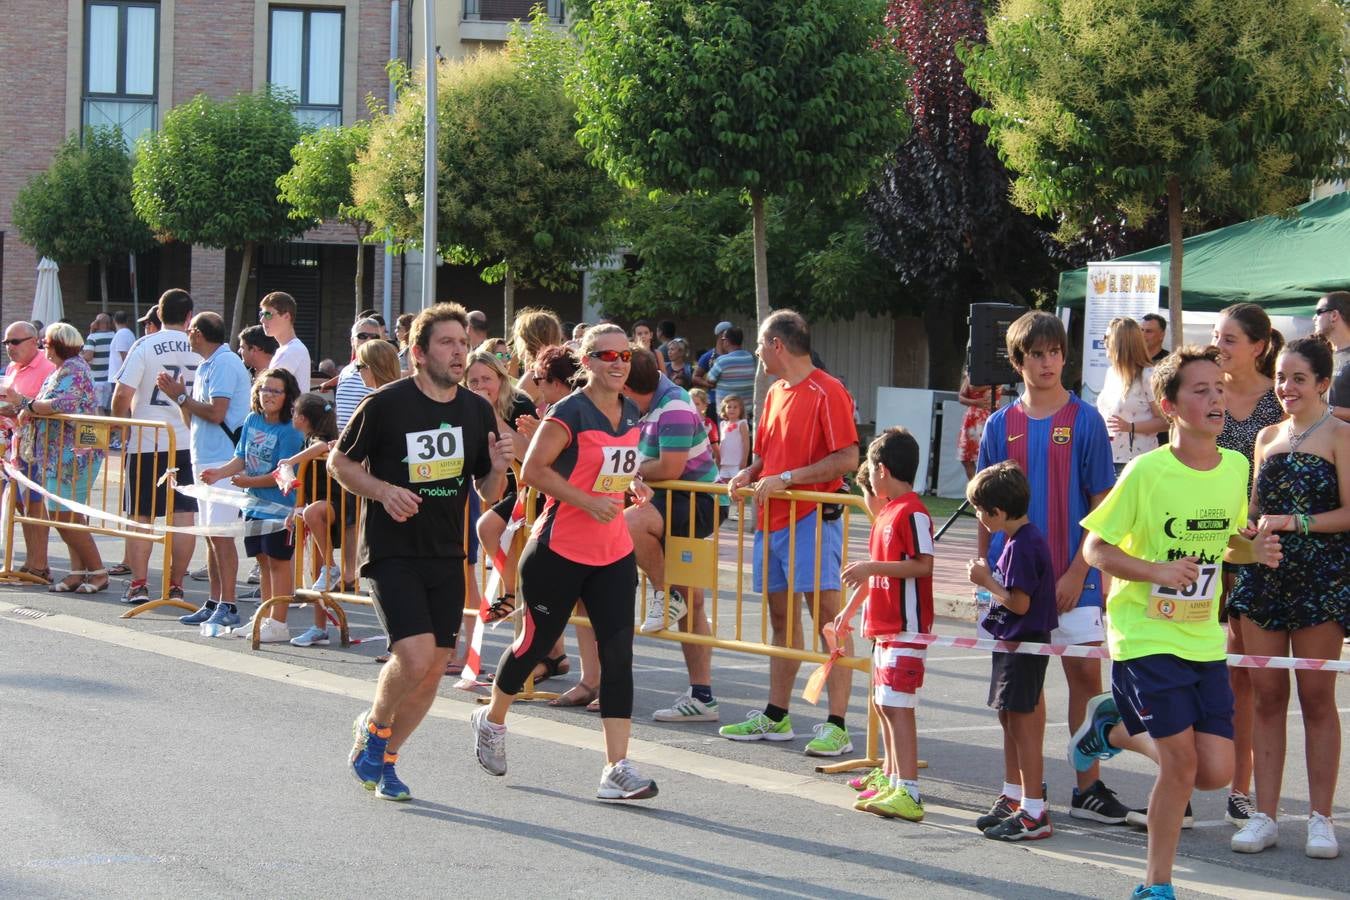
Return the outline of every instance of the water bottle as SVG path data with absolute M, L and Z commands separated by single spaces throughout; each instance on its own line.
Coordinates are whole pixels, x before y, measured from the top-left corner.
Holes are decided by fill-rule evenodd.
M 975 591 L 976 619 L 976 623 L 982 623 L 988 614 L 991 607 L 993 598 L 991 592 L 985 588 L 981 587 Z

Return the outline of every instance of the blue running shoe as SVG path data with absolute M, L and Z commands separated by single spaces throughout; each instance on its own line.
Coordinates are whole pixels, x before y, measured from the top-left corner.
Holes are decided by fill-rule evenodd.
M 367 730 L 364 748 L 351 763 L 351 767 L 356 777 L 367 790 L 375 791 L 384 773 L 385 766 L 384 757 L 388 741 L 388 737 L 380 737 L 377 733 Z
M 231 611 L 230 605 L 224 602 L 220 602 L 213 613 L 203 624 L 210 626 L 217 626 L 221 628 L 231 628 L 238 627 L 241 623 L 241 618 L 237 611 Z
M 1136 887 L 1132 894 L 1132 900 L 1136 898 L 1153 898 L 1153 900 L 1175 900 L 1175 893 L 1171 883 L 1144 886 L 1141 884 Z
M 1120 753 L 1122 749 L 1111 746 L 1107 739 L 1107 733 L 1121 718 L 1112 694 L 1108 691 L 1089 700 L 1084 721 L 1071 737 L 1068 744 L 1068 759 L 1077 772 L 1087 771 L 1097 760 L 1107 760 Z
M 211 600 L 207 600 L 202 607 L 195 611 L 179 618 L 180 623 L 194 626 L 199 625 L 209 620 L 217 608 L 217 601 Z
M 376 790 L 376 796 L 381 799 L 396 801 L 407 801 L 411 799 L 410 789 L 400 780 L 395 771 L 395 763 L 387 760 L 383 766 L 383 772 Z

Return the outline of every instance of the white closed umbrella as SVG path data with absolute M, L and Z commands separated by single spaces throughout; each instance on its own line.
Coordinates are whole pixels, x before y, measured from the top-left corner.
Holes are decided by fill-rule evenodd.
M 56 262 L 47 257 L 43 257 L 37 267 L 37 279 L 31 321 L 40 321 L 45 325 L 61 320 L 64 315 L 62 296 L 59 281 L 59 268 Z

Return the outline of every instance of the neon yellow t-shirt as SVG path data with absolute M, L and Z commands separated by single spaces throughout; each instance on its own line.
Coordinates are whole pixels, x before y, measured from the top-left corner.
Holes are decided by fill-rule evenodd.
M 1230 536 L 1245 527 L 1247 514 L 1247 461 L 1240 453 L 1220 448 L 1221 463 L 1210 471 L 1195 470 L 1178 461 L 1169 447 L 1161 447 L 1132 461 L 1103 502 L 1082 520 L 1083 527 L 1135 558 L 1158 562 L 1194 556 L 1199 562 L 1201 574 L 1195 585 L 1181 592 L 1156 585 L 1113 578 L 1106 605 L 1108 617 L 1107 636 L 1112 659 L 1120 661 L 1162 653 L 1201 663 L 1224 659 L 1225 635 L 1217 620 L 1222 602 L 1222 556 Z

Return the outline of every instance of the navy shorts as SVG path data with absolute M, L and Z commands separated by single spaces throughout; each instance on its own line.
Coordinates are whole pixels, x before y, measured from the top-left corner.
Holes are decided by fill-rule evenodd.
M 284 529 L 281 529 L 264 534 L 258 535 L 247 535 L 243 538 L 247 556 L 252 558 L 261 555 L 280 560 L 292 560 L 294 549 L 291 533 Z
M 1121 719 L 1130 735 L 1146 732 L 1155 739 L 1170 737 L 1193 727 L 1198 732 L 1233 739 L 1234 697 L 1230 686 L 1227 661 L 1198 662 L 1186 660 L 1169 654 L 1160 654 L 1112 663 L 1112 691 Z

